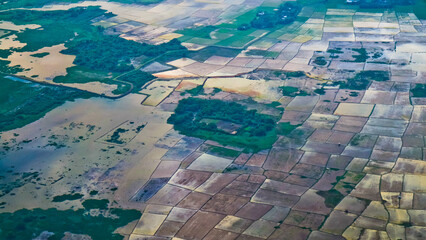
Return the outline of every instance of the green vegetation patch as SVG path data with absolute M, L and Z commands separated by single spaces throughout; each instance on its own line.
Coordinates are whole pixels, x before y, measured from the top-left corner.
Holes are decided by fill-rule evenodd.
M 7 59 L 9 55 L 10 56 L 13 52 L 13 51 L 9 49 L 3 50 L 5 49 L 0 49 L 0 58 L 2 58 Z M 4 61 L 6 60 L 1 60 Z
M 90 20 L 96 17 L 106 14 L 106 10 L 102 10 L 98 7 L 90 7 L 86 8 L 73 8 L 66 11 L 46 11 L 24 10 L 16 10 L 0 12 L 0 19 L 6 21 L 10 21 L 16 24 L 38 24 L 42 26 L 42 28 L 25 30 L 16 34 L 19 41 L 28 44 L 18 51 L 35 51 L 44 47 L 48 47 L 66 42 L 78 34 L 77 38 L 92 37 L 91 34 L 96 35 L 103 28 L 99 28 L 92 26 Z M 108 14 L 109 16 L 113 16 L 112 14 Z
M 96 71 L 83 67 L 74 66 L 67 69 L 67 75 L 63 76 L 57 76 L 52 80 L 56 83 L 83 83 L 96 81 L 109 84 L 115 84 L 115 82 L 111 79 L 112 75 L 109 74 L 101 71 Z
M 284 86 L 279 88 L 283 89 L 282 90 L 283 97 L 284 96 L 292 96 L 290 97 L 296 96 L 299 90 L 298 88 L 289 86 Z
M 320 87 L 322 88 L 315 89 L 314 92 L 315 93 L 320 95 L 324 95 L 326 93 L 324 87 Z
M 412 89 L 411 90 L 412 96 L 415 97 L 426 97 L 426 84 L 416 84 L 414 88 Z
M 343 182 L 347 182 L 356 184 L 362 180 L 362 179 L 365 175 L 365 173 L 351 172 L 349 171 L 344 175 Z
M 367 148 L 372 148 L 374 145 L 378 137 L 377 135 L 366 134 L 358 133 L 352 139 L 350 143 L 351 146 L 357 146 Z
M 178 40 L 174 39 L 169 42 L 158 45 L 151 45 L 128 40 L 115 36 L 109 36 L 101 34 L 89 40 L 85 39 L 74 40 L 65 46 L 69 48 L 62 51 L 63 54 L 77 55 L 74 64 L 96 70 L 118 72 L 125 72 L 135 69 L 131 64 L 131 59 L 141 56 L 155 57 L 169 51 L 180 50 L 185 49 Z
M 368 81 L 373 81 L 371 80 L 378 81 L 386 81 L 390 80 L 390 72 L 386 71 L 376 71 L 371 70 L 367 71 L 362 71 L 357 74 L 356 77 L 361 78 Z
M 343 89 L 360 90 L 366 90 L 368 87 L 370 83 L 370 81 L 366 81 L 362 79 L 352 78 L 353 79 L 348 79 L 347 82 L 340 82 L 340 88 Z
M 168 123 L 173 124 L 175 129 L 181 133 L 187 135 L 216 141 L 224 145 L 243 147 L 256 151 L 264 149 L 270 148 L 277 138 L 276 127 L 276 119 L 269 115 L 260 114 L 255 110 L 249 110 L 244 106 L 238 103 L 219 100 L 210 100 L 194 98 L 188 98 L 180 101 L 173 115 L 168 119 Z M 216 120 L 224 122 L 232 123 L 241 127 L 231 133 L 218 127 L 217 122 L 212 120 Z M 211 119 L 207 122 L 203 119 Z
M 332 189 L 328 191 L 319 191 L 316 193 L 325 199 L 325 201 L 324 202 L 326 207 L 330 208 L 334 208 L 344 197 L 344 195 L 338 191 L 334 189 Z
M 261 50 L 252 49 L 252 50 L 247 51 L 245 54 L 249 56 L 262 56 L 266 58 L 276 58 L 281 53 L 277 52 Z
M 131 83 L 116 81 L 111 78 L 113 77 L 111 74 L 101 71 L 92 70 L 85 67 L 75 66 L 67 69 L 67 75 L 63 76 L 58 76 L 53 79 L 53 82 L 58 83 L 66 83 L 70 84 L 75 83 L 81 83 L 83 84 L 89 82 L 99 82 L 112 85 L 117 85 L 116 89 L 112 91 L 113 94 L 118 95 L 123 94 L 129 91 L 132 87 Z
M 232 149 L 215 146 L 208 146 L 208 148 L 207 153 L 218 156 L 222 157 L 235 158 L 240 154 L 240 152 Z
M 251 28 L 250 22 L 254 19 L 259 11 L 274 11 L 272 10 L 276 7 L 261 6 L 259 7 L 246 12 L 239 16 L 234 19 L 233 20 L 231 24 L 229 24 L 225 25 L 233 28 L 237 28 L 242 25 L 247 25 L 249 29 L 250 28 Z M 246 29 L 240 29 L 243 30 L 248 30 Z
M 118 87 L 111 92 L 111 93 L 115 95 L 119 95 L 127 93 L 131 90 L 131 86 L 128 84 L 124 84 L 118 83 Z
M 0 239 L 16 240 L 27 239 L 32 239 L 45 231 L 55 233 L 48 239 L 55 240 L 59 240 L 63 238 L 65 232 L 71 232 L 75 234 L 87 234 L 94 240 L 115 239 L 113 240 L 123 239 L 123 236 L 112 233 L 118 228 L 124 226 L 133 221 L 139 219 L 141 215 L 140 211 L 135 210 L 109 209 L 106 214 L 102 214 L 94 215 L 90 214 L 84 209 L 62 211 L 54 208 L 44 210 L 39 208 L 31 210 L 24 209 L 11 213 L 0 213 Z
M 40 58 L 42 58 L 50 54 L 48 52 L 44 52 L 42 53 L 38 53 L 30 55 L 30 56 Z
M 12 77 L 5 77 L 4 75 L 0 75 L 1 88 L 0 89 L 0 131 L 5 131 L 21 127 L 42 118 L 45 114 L 56 107 L 61 105 L 67 101 L 72 101 L 78 98 L 88 98 L 95 95 L 74 89 L 57 86 L 43 85 Z
M 256 39 L 256 37 L 242 34 L 238 34 L 240 35 L 235 35 L 226 39 L 223 40 L 217 43 L 217 45 L 225 47 L 242 48 L 252 41 Z
M 181 35 L 188 36 L 202 38 L 211 39 L 211 35 L 210 34 L 218 28 L 215 26 L 201 26 L 203 27 L 188 28 L 176 31 L 176 33 L 183 34 Z
M 278 9 L 276 11 L 272 10 L 272 11 L 259 10 L 256 15 L 256 16 L 250 23 L 251 27 L 260 29 L 271 28 L 275 27 L 276 25 L 287 24 L 294 22 L 301 9 L 300 5 L 290 2 L 286 2 L 279 5 Z
M 387 71 L 362 71 L 358 73 L 357 73 L 355 77 L 348 79 L 347 82 L 340 82 L 340 86 L 342 89 L 361 90 L 366 90 L 371 82 L 372 81 L 386 81 L 390 80 L 390 73 Z
M 336 178 L 336 180 L 339 181 L 334 184 L 335 186 L 334 188 L 339 192 L 348 194 L 354 189 L 356 185 L 365 175 L 365 173 L 351 172 L 349 171 L 344 174 L 346 175 Z
M 224 169 L 223 173 L 243 174 L 249 174 L 254 172 L 252 171 L 254 167 L 249 166 L 245 165 L 234 164 L 230 164 L 226 169 Z
M 188 53 L 188 57 L 197 61 L 203 62 L 212 56 L 231 57 L 236 57 L 241 51 L 241 50 L 223 47 L 219 47 L 211 46 L 212 47 L 207 47 L 200 50 Z
M 15 74 L 24 70 L 19 66 L 9 67 L 8 65 L 12 62 L 5 60 L 0 60 L 0 77 L 4 77 L 4 75 L 11 74 Z
M 315 63 L 315 64 L 320 66 L 324 66 L 328 63 L 327 62 L 324 57 L 316 57 L 314 61 L 312 62 Z
M 92 196 L 97 195 L 99 192 L 95 190 L 92 190 L 88 193 Z
M 337 48 L 335 49 L 329 49 L 328 48 L 327 53 L 334 54 L 341 54 L 344 52 L 340 49 L 342 48 Z
M 296 78 L 305 76 L 305 73 L 302 71 L 295 71 L 291 72 L 285 72 L 286 76 L 289 78 Z
M 116 79 L 119 80 L 124 81 L 133 84 L 133 92 L 138 92 L 142 87 L 144 85 L 150 81 L 155 78 L 155 77 L 148 73 L 138 70 L 134 70 L 134 71 L 127 73 L 126 74 L 119 77 Z
M 87 210 L 96 209 L 106 209 L 108 208 L 109 200 L 105 199 L 97 200 L 99 199 L 90 199 L 86 200 L 82 203 L 83 207 Z
M 14 31 L 0 29 L 0 38 L 2 38 L 8 36 L 13 32 L 16 32 Z
M 352 91 L 348 94 L 350 95 L 348 96 L 355 97 L 359 96 L 359 93 L 357 92 Z
M 281 122 L 277 124 L 277 134 L 280 135 L 286 135 L 290 134 L 293 130 L 302 125 L 293 125 L 288 122 Z
M 71 201 L 75 200 L 80 199 L 85 195 L 77 193 L 75 194 L 67 194 L 55 196 L 52 201 L 53 202 L 58 202 Z
M 219 39 L 202 38 L 197 37 L 193 37 L 193 38 L 187 40 L 184 42 L 191 43 L 201 45 L 215 45 L 218 41 L 219 43 Z
M 120 134 L 128 131 L 128 130 L 121 128 L 117 128 L 113 133 L 110 138 L 106 140 L 108 142 L 118 144 L 123 144 L 124 142 L 120 140 Z
M 354 62 L 366 62 L 366 61 L 369 57 L 365 48 L 358 48 L 360 49 L 352 48 L 354 49 L 351 49 L 359 54 L 353 55 L 352 56 L 354 59 L 353 63 Z
M 280 87 L 280 88 L 282 91 L 283 96 L 295 97 L 296 96 L 305 96 L 309 95 L 306 91 L 298 89 L 297 87 L 285 86 Z
M 426 19 L 426 11 L 423 9 L 426 9 L 426 1 L 422 0 L 417 0 L 416 2 L 415 0 L 415 5 L 413 7 L 409 8 L 409 12 L 414 12 L 415 14 L 418 18 L 423 20 Z
M 193 96 L 203 95 L 205 94 L 204 91 L 203 85 L 198 85 L 200 86 L 197 86 L 191 89 L 186 90 L 183 94 L 180 95 L 184 95 L 184 93 L 187 93 L 192 95 Z
M 12 192 L 13 190 L 21 187 L 28 183 L 33 183 L 38 181 L 39 177 L 39 172 L 27 172 L 19 173 L 17 172 L 13 173 L 12 169 L 7 171 L 12 174 L 12 177 L 8 177 L 6 181 L 4 176 L 0 176 L 0 188 L 0 198 Z M 8 146 L 8 142 L 4 142 L 2 148 L 6 152 L 10 150 L 10 146 Z M 0 224 L 0 228 L 1 230 L 1 226 Z
M 92 20 L 98 17 L 109 18 L 115 15 L 97 7 L 78 7 L 67 10 L 46 11 L 24 10 L 17 10 L 0 12 L 0 19 L 7 21 L 11 21 L 17 24 L 38 24 L 43 27 L 36 29 L 28 29 L 16 34 L 19 41 L 26 44 L 26 46 L 16 51 L 35 51 L 42 48 L 64 43 L 66 48 L 62 53 L 77 56 L 73 62 L 76 66 L 68 69 L 66 76 L 56 78 L 54 82 L 83 83 L 97 81 L 109 84 L 114 84 L 118 85 L 118 89 L 113 92 L 119 94 L 128 92 L 132 85 L 113 81 L 109 78 L 134 70 L 132 60 L 138 58 L 142 58 L 146 61 L 161 57 L 167 53 L 172 52 L 179 52 L 179 54 L 170 54 L 164 59 L 169 61 L 181 57 L 188 50 L 181 45 L 179 41 L 175 39 L 169 42 L 158 45 L 151 45 L 123 39 L 118 36 L 105 35 L 103 27 L 91 25 Z M 6 52 L 3 54 L 10 54 Z

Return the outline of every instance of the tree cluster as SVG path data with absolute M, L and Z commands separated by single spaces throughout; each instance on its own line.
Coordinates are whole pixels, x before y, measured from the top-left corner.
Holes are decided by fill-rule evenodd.
M 124 81 L 132 83 L 134 87 L 134 91 L 136 92 L 140 90 L 143 85 L 153 79 L 155 78 L 151 74 L 138 70 L 136 70 L 119 77 L 118 79 Z
M 177 39 L 158 45 L 151 45 L 128 40 L 118 37 L 120 36 L 105 35 L 103 27 L 91 25 L 91 20 L 98 17 L 103 17 L 108 18 L 114 15 L 103 10 L 98 7 L 77 7 L 64 11 L 60 10 L 50 11 L 21 10 L 0 12 L 0 19 L 7 21 L 11 21 L 17 24 L 39 24 L 43 28 L 35 29 L 28 29 L 25 31 L 17 33 L 18 40 L 28 45 L 18 51 L 35 51 L 44 47 L 57 45 L 65 42 L 66 49 L 61 52 L 66 54 L 77 55 L 74 64 L 94 70 L 109 72 L 125 72 L 134 69 L 131 63 L 131 59 L 142 56 L 152 57 L 156 57 L 169 51 L 187 49 L 180 44 Z
M 201 121 L 204 119 L 213 119 L 226 121 L 241 125 L 238 134 L 247 134 L 250 136 L 265 136 L 267 133 L 275 128 L 275 122 L 269 115 L 260 114 L 255 110 L 249 110 L 244 106 L 238 103 L 219 100 L 210 100 L 195 98 L 188 98 L 180 101 L 173 115 L 168 119 L 168 123 L 174 124 L 176 129 L 185 133 L 196 131 L 200 129 L 210 131 L 219 132 L 225 134 L 227 133 L 218 129 L 215 123 L 208 123 Z
M 61 52 L 65 54 L 77 55 L 74 64 L 96 70 L 111 72 L 125 72 L 135 68 L 131 65 L 131 59 L 141 56 L 155 57 L 169 51 L 185 49 L 176 38 L 167 43 L 164 43 L 160 45 L 151 45 L 144 43 L 140 43 L 124 39 L 117 36 L 110 36 L 102 35 L 100 38 L 80 39 L 72 41 L 65 45 L 69 48 Z

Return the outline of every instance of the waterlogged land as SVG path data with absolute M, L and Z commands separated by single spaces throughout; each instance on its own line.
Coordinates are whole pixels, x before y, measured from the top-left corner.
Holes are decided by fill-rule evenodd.
M 22 127 L 43 117 L 46 113 L 68 101 L 72 101 L 78 98 L 88 98 L 94 96 L 92 94 L 75 89 L 52 86 L 42 85 L 23 79 L 8 76 L 0 75 L 2 86 L 0 93 L 0 131 L 5 131 Z
M 174 1 L 36 1 L 10 1 L 1 5 L 0 20 L 0 67 L 2 88 L 0 96 L 0 239 L 148 239 L 337 239 L 424 239 L 426 229 L 424 200 L 426 115 L 425 86 L 424 1 L 404 1 L 386 2 L 362 1 L 358 4 L 348 4 L 344 1 L 227 1 L 212 3 L 185 0 L 179 4 Z
M 142 62 L 158 56 L 166 52 L 176 50 L 184 50 L 178 41 L 174 40 L 157 46 L 126 40 L 115 35 L 104 35 L 102 26 L 93 26 L 91 20 L 96 19 L 109 19 L 115 15 L 95 7 L 82 8 L 78 7 L 63 11 L 45 11 L 15 10 L 5 11 L 0 14 L 1 19 L 18 25 L 31 23 L 41 27 L 30 29 L 22 29 L 13 35 L 17 45 L 4 49 L 2 62 L 8 67 L 19 66 L 15 74 L 24 76 L 42 82 L 53 84 L 62 84 L 103 95 L 114 97 L 129 93 L 134 87 L 131 81 L 118 80 L 117 77 L 134 70 L 136 63 L 131 63 L 132 60 L 138 57 Z M 144 77 L 137 79 L 144 82 Z M 140 88 L 140 83 L 135 85 Z M 4 38 L 11 38 L 11 35 Z

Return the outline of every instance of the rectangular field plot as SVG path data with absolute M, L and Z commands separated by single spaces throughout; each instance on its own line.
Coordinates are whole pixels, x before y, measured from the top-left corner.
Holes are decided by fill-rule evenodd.
M 175 80 L 171 81 L 158 81 L 154 82 L 140 92 L 141 93 L 149 96 L 147 98 L 143 103 L 143 105 L 153 106 L 157 106 L 160 103 L 169 95 L 174 91 L 174 88 L 178 86 L 180 82 L 180 80 Z
M 256 38 L 252 36 L 246 36 L 242 35 L 240 36 L 234 36 L 227 39 L 221 41 L 216 44 L 216 45 L 221 46 L 230 47 L 241 48 L 243 47 Z

